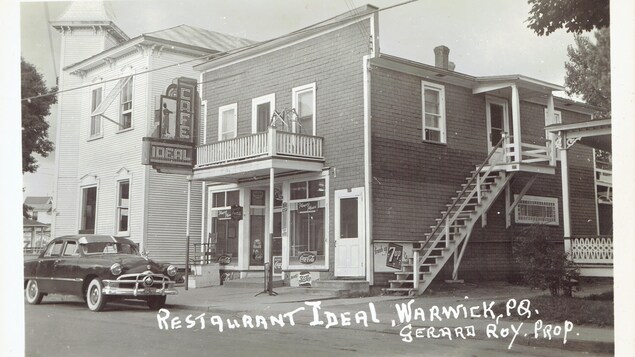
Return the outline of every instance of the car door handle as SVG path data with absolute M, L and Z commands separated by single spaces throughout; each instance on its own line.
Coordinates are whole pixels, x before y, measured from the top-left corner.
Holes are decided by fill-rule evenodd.
M 62 260 L 58 259 L 54 261 L 54 264 L 56 264 L 60 262 Z

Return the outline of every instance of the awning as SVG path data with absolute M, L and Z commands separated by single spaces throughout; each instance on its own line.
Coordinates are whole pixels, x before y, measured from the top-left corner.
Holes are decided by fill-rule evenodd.
M 122 89 L 128 82 L 133 76 L 128 76 L 119 80 L 115 86 L 109 93 L 106 97 L 99 105 L 91 114 L 91 116 L 103 115 L 107 109 L 112 103 L 117 95 L 121 92 Z
M 547 131 L 557 135 L 562 135 L 568 140 L 574 140 L 584 145 L 594 148 L 609 152 L 612 152 L 611 127 L 611 118 L 605 119 L 593 120 L 579 123 L 561 124 L 550 125 L 545 128 Z

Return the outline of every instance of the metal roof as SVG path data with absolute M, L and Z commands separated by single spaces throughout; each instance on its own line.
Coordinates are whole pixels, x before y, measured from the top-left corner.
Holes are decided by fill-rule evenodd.
M 141 36 L 148 38 L 156 39 L 203 48 L 210 49 L 222 52 L 250 45 L 256 42 L 247 39 L 208 30 L 187 25 L 182 25 L 149 33 L 145 33 Z

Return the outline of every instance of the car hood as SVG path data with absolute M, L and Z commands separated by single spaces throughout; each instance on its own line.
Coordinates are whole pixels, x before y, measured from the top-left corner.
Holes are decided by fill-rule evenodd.
M 117 263 L 121 264 L 123 270 L 122 274 L 142 273 L 149 270 L 155 273 L 164 273 L 164 264 L 167 268 L 167 264 L 158 263 L 152 260 L 139 255 L 117 254 L 113 254 L 109 255 L 102 255 L 102 258 L 111 262 L 111 264 Z

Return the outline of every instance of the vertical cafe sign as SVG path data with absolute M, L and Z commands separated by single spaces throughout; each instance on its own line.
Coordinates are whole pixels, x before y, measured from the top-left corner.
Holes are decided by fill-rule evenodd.
M 195 164 L 194 151 L 197 113 L 197 94 L 196 87 L 197 83 L 195 79 L 181 77 L 176 79 L 167 88 L 164 95 L 160 96 L 159 107 L 155 114 L 156 128 L 151 137 L 143 137 L 143 148 L 142 163 L 151 166 L 161 172 L 189 174 Z
M 194 108 L 195 106 L 196 80 L 185 78 L 179 78 L 177 81 L 177 107 L 178 107 L 176 120 L 177 124 L 176 133 L 177 131 L 177 139 L 183 140 L 192 141 L 192 125 L 195 114 Z

